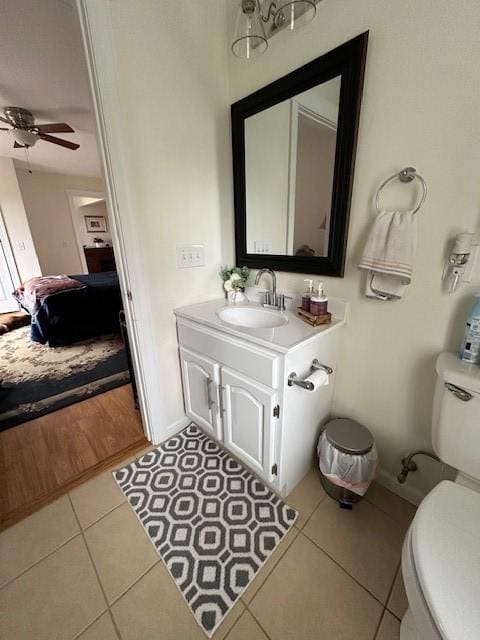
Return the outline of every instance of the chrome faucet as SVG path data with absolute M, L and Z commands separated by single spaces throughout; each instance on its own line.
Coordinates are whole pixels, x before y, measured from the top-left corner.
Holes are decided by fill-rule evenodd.
M 271 291 L 267 290 L 265 294 L 263 305 L 264 307 L 269 308 L 276 309 L 281 311 L 285 311 L 285 299 L 291 299 L 291 297 L 281 294 L 277 294 L 276 283 L 276 274 L 271 268 L 263 268 L 257 272 L 255 280 L 255 285 L 258 285 L 261 277 L 266 273 L 270 275 L 272 280 L 272 287 Z
M 273 270 L 268 268 L 262 268 L 257 274 L 255 280 L 255 285 L 258 285 L 261 277 L 266 273 L 270 274 L 272 281 L 272 287 L 271 291 L 267 291 L 265 298 L 264 306 L 271 306 L 276 308 L 277 303 L 276 282 L 276 276 Z

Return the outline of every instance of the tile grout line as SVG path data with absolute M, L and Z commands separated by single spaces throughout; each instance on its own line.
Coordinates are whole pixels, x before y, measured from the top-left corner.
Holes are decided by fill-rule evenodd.
M 128 502 L 125 498 L 124 500 L 107 511 L 101 516 L 89 524 L 83 527 L 81 527 L 82 531 L 86 531 L 89 529 L 93 526 L 97 524 L 105 517 L 113 513 L 114 511 Z
M 227 632 L 223 638 L 223 640 L 228 640 L 228 638 L 237 624 L 238 624 L 243 617 L 247 611 L 247 608 L 245 604 L 240 599 L 239 602 L 244 605 L 244 609 L 240 615 L 234 623 Z M 212 640 L 215 640 L 215 635 L 215 631 L 212 637 Z M 238 601 L 237 603 L 234 604 L 238 604 Z
M 377 640 L 380 629 L 385 616 L 385 614 L 386 608 L 384 607 L 381 613 L 375 632 L 373 636 L 373 640 Z
M 312 543 L 315 547 L 323 553 L 333 562 L 348 576 L 380 604 L 382 608 L 386 608 L 386 604 L 385 604 L 355 577 L 352 575 L 342 566 L 338 560 L 337 560 L 321 547 L 302 530 L 300 533 L 304 535 L 306 539 Z
M 161 561 L 160 555 L 158 559 L 144 571 L 122 592 L 110 602 L 107 597 L 98 573 L 97 568 L 90 551 L 87 540 L 83 534 L 88 529 L 95 524 L 97 524 L 100 520 L 125 504 L 129 504 L 127 500 L 126 500 L 115 507 L 91 525 L 81 532 L 86 547 L 92 563 L 99 583 L 107 605 L 107 610 L 109 613 L 114 627 L 120 640 L 122 640 L 122 636 L 117 626 L 111 607 L 117 603 L 127 593 Z M 74 516 L 77 516 L 76 511 Z
M 42 562 L 61 549 L 66 545 L 77 537 L 81 535 L 82 531 L 79 531 L 62 543 L 37 560 L 0 586 L 0 591 L 1 591 L 8 586 L 13 582 L 35 567 Z
M 385 515 L 397 525 L 397 527 L 405 528 L 406 531 L 410 525 L 405 525 L 405 523 L 400 521 L 390 513 L 389 512 L 372 501 L 365 496 L 364 501 L 368 502 L 370 505 Z M 413 515 L 412 518 L 413 520 Z
M 392 583 L 388 593 L 384 607 L 374 635 L 373 640 L 377 640 L 380 629 L 384 619 L 385 619 L 385 613 L 387 612 L 394 616 L 398 621 L 398 619 L 388 608 L 388 604 L 392 594 L 394 587 L 398 574 L 401 569 L 401 558 L 398 564 Z
M 397 578 L 401 571 L 401 559 L 400 559 L 390 590 L 387 598 L 385 607 L 391 615 L 392 615 L 398 620 L 401 622 L 401 620 L 393 611 L 392 612 L 388 606 L 390 599 L 394 589 Z
M 306 519 L 304 523 L 301 528 L 298 529 L 302 532 L 303 532 L 303 530 L 311 519 L 313 515 L 315 512 L 324 501 L 328 494 L 324 493 L 324 495 L 316 505 L 313 509 L 310 514 Z
M 71 640 L 76 640 L 81 637 L 81 635 L 85 633 L 87 631 L 102 617 L 107 614 L 108 614 L 108 609 L 106 609 L 100 613 L 95 619 L 82 629 L 79 633 L 74 636 Z
M 392 594 L 397 577 L 399 572 L 401 568 L 401 557 L 400 560 L 397 565 L 392 583 L 391 584 L 387 597 L 385 605 L 386 608 L 388 608 L 388 603 Z
M 386 515 L 399 527 L 405 528 L 405 526 L 407 530 L 409 525 L 404 524 L 406 523 L 404 522 L 400 522 L 400 520 L 392 515 L 392 514 L 385 509 L 381 507 L 377 504 L 372 501 L 365 496 L 364 501 L 368 502 L 369 504 Z M 413 515 L 412 518 L 413 520 Z
M 248 602 L 242 598 L 242 594 L 240 597 L 241 602 L 248 608 L 250 603 L 252 603 L 259 591 L 264 585 L 278 564 L 285 554 L 290 548 L 297 538 L 301 531 L 294 526 L 296 525 L 292 525 L 291 530 L 296 530 L 296 533 L 289 545 L 285 549 L 281 554 L 277 560 L 273 565 L 269 573 L 263 582 L 258 588 L 256 592 Z M 268 562 L 268 557 L 267 559 L 263 566 Z M 255 576 L 251 584 L 255 581 Z M 288 531 L 286 535 L 288 535 Z
M 364 496 L 364 500 L 368 501 L 368 502 L 382 511 L 388 515 L 393 519 L 399 524 L 403 526 L 406 524 L 400 521 L 400 519 L 393 516 L 385 509 L 381 507 L 370 498 L 368 494 L 368 489 Z M 397 498 L 416 511 L 418 509 L 418 505 L 416 505 L 403 498 L 389 489 L 388 489 L 376 481 L 375 481 L 377 485 Z M 413 519 L 415 512 L 412 517 Z
M 159 557 L 152 565 L 150 565 L 147 569 L 143 571 L 141 575 L 137 578 L 119 595 L 114 598 L 110 604 L 109 602 L 109 609 L 114 605 L 122 598 L 142 579 L 155 567 L 163 560 Z
M 403 617 L 401 618 L 399 618 L 397 614 L 392 611 L 387 607 L 386 608 L 387 612 L 391 614 L 397 621 L 401 623 Z
M 108 612 L 110 616 L 115 632 L 119 640 L 122 640 L 122 637 L 112 614 L 107 597 L 96 566 L 85 537 L 84 531 L 81 527 L 77 514 L 74 508 L 73 503 L 71 499 L 70 493 L 68 493 L 68 498 L 70 502 L 71 506 L 78 524 L 81 530 L 81 535 L 96 577 L 101 591 L 103 595 L 106 605 L 106 609 L 103 613 Z M 83 633 L 87 627 L 80 632 Z
M 249 608 L 247 605 L 246 612 L 247 610 L 261 629 L 267 638 L 268 640 L 272 640 L 270 635 L 267 632 L 263 626 L 255 615 Z

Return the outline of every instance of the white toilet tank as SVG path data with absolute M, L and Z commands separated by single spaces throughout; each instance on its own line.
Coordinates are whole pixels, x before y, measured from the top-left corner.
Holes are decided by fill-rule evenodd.
M 445 352 L 438 356 L 436 363 L 437 380 L 433 404 L 432 439 L 433 448 L 441 460 L 474 479 L 480 480 L 480 365 L 463 363 L 455 353 Z

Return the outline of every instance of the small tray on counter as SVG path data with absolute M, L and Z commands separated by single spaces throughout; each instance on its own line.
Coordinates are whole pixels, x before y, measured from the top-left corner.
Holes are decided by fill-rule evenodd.
M 328 312 L 324 314 L 320 315 L 315 315 L 298 306 L 297 311 L 300 318 L 309 324 L 313 326 L 318 326 L 324 324 L 330 324 L 332 317 L 331 313 Z

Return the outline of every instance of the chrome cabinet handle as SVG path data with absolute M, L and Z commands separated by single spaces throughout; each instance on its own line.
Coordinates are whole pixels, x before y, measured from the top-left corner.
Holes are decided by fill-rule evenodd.
M 215 404 L 214 400 L 212 400 L 211 393 L 211 386 L 212 380 L 209 376 L 208 378 L 207 376 L 206 381 L 207 401 L 209 409 Z
M 221 414 L 225 413 L 225 409 L 223 403 L 223 391 L 225 391 L 225 387 L 221 386 L 219 388 L 219 409 Z
M 471 393 L 463 389 L 452 384 L 447 382 L 444 386 L 457 398 L 465 402 L 469 401 L 474 397 Z
M 292 300 L 293 298 L 284 294 L 278 294 L 277 297 L 277 308 L 281 311 L 286 311 L 285 300 Z

